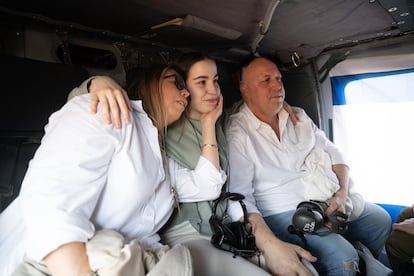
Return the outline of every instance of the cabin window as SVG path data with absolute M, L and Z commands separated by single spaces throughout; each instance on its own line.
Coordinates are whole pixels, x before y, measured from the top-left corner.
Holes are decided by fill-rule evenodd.
M 411 205 L 413 201 L 412 187 L 414 166 L 414 128 L 413 124 L 414 112 L 414 69 L 409 69 L 383 73 L 375 73 L 335 77 L 331 78 L 331 82 L 333 90 L 333 140 L 343 152 L 351 167 L 351 175 L 355 181 L 358 189 L 364 196 L 366 200 L 377 203 Z

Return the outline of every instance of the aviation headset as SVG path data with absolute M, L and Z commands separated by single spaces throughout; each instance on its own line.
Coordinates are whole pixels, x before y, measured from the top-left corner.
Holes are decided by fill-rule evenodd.
M 327 202 L 323 202 L 312 200 L 299 203 L 294 214 L 292 218 L 292 225 L 288 226 L 288 230 L 290 233 L 298 235 L 304 242 L 306 248 L 306 240 L 304 236 L 305 233 L 322 235 L 327 234 L 332 232 L 344 235 L 348 228 L 347 215 L 341 212 L 337 211 L 328 216 L 325 212 L 328 206 Z M 331 229 L 327 231 L 321 233 L 316 231 L 325 225 L 328 220 L 331 224 Z
M 243 201 L 244 197 L 243 195 L 236 193 L 224 192 L 214 203 L 212 211 L 212 215 L 209 220 L 211 229 L 213 234 L 211 238 L 211 242 L 216 248 L 231 252 L 236 256 L 249 257 L 260 254 L 255 242 L 255 238 L 252 232 L 252 227 L 247 227 L 248 223 L 247 212 L 246 207 Z M 240 202 L 244 215 L 244 222 L 237 221 L 235 222 L 225 222 L 216 215 L 217 206 L 221 202 L 228 199 Z

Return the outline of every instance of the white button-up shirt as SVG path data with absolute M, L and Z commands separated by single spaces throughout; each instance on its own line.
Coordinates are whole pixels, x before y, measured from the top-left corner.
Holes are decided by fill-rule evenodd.
M 305 186 L 308 179 L 308 169 L 304 162 L 317 144 L 326 153 L 329 163 L 328 168 L 321 174 L 324 179 L 326 173 L 332 173 L 331 164 L 345 164 L 342 156 L 338 150 L 314 124 L 302 109 L 294 108 L 299 120 L 295 127 L 289 118 L 289 114 L 284 110 L 280 110 L 279 115 L 280 141 L 277 137 L 273 129 L 267 124 L 259 120 L 244 103 L 239 112 L 231 116 L 227 132 L 229 161 L 230 165 L 230 190 L 245 195 L 245 201 L 248 212 L 256 212 L 266 216 L 294 209 L 300 201 L 309 200 L 308 195 L 309 189 Z M 241 207 L 237 208 L 237 204 L 232 204 L 231 213 L 232 218 L 237 220 L 242 216 Z M 329 176 L 335 178 L 334 174 Z
M 120 129 L 103 124 L 100 113 L 92 115 L 89 110 L 89 94 L 75 98 L 50 117 L 42 143 L 31 162 L 23 182 L 20 195 L 0 216 L 0 275 L 9 275 L 21 261 L 24 254 L 33 259 L 39 261 L 49 253 L 61 245 L 76 241 L 85 242 L 99 229 L 110 229 L 118 231 L 125 236 L 126 240 L 139 239 L 147 246 L 159 246 L 159 237 L 157 232 L 166 222 L 172 213 L 174 200 L 171 190 L 169 174 L 165 174 L 163 158 L 158 142 L 158 132 L 142 108 L 142 102 L 132 102 L 133 108 L 131 124 L 125 125 Z M 218 196 L 226 177 L 223 171 L 219 171 L 205 159 L 201 158 L 196 175 L 201 178 L 216 180 L 200 187 L 198 181 L 190 181 L 194 172 L 181 168 L 173 161 L 169 159 L 169 167 L 180 197 L 189 200 L 193 197 L 198 200 L 210 200 Z

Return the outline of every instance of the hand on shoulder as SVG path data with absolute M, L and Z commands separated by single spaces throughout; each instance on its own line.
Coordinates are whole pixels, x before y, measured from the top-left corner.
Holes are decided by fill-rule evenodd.
M 91 111 L 94 115 L 97 111 L 98 104 L 100 105 L 105 123 L 109 124 L 113 123 L 117 129 L 121 127 L 121 121 L 120 116 L 122 114 L 126 123 L 129 124 L 130 122 L 130 117 L 129 113 L 132 109 L 128 96 L 125 90 L 112 79 L 106 76 L 97 76 L 90 81 L 89 86 L 89 91 L 91 98 Z

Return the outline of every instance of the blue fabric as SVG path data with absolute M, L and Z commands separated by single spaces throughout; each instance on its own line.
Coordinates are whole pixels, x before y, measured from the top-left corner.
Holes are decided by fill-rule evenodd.
M 363 211 L 359 218 L 349 223 L 349 229 L 345 237 L 335 233 L 326 233 L 327 228 L 321 229 L 326 235 L 305 234 L 307 242 L 308 250 L 319 259 L 314 265 L 321 275 L 355 275 L 357 271 L 359 257 L 351 242 L 358 240 L 370 249 L 374 256 L 378 256 L 384 248 L 385 241 L 388 235 L 391 224 L 390 217 L 384 209 L 375 204 L 370 203 L 366 203 Z M 264 218 L 271 230 L 282 240 L 304 247 L 302 240 L 296 235 L 292 234 L 288 231 L 288 227 L 292 222 L 292 217 L 295 210 L 290 211 L 270 216 Z M 351 263 L 352 269 L 345 270 L 343 265 Z
M 397 221 L 397 218 L 401 210 L 408 207 L 409 206 L 399 205 L 387 204 L 377 203 L 377 205 L 378 205 L 385 209 L 389 214 L 391 218 L 393 224 L 394 223 Z

